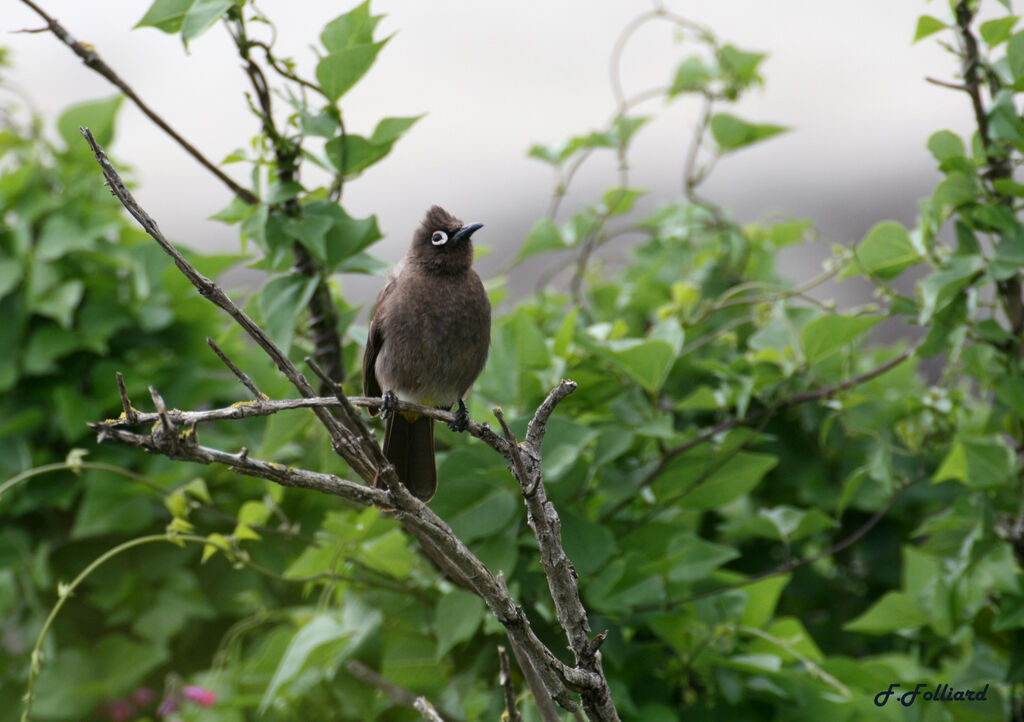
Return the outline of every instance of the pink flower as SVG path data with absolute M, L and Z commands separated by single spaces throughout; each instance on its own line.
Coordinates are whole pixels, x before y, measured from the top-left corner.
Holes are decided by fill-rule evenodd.
M 166 717 L 176 712 L 179 707 L 179 700 L 176 694 L 168 697 L 162 702 L 157 711 L 157 715 L 161 717 Z
M 110 719 L 114 722 L 126 722 L 133 716 L 135 709 L 131 702 L 126 698 L 120 698 L 110 702 L 108 706 L 108 712 Z
M 203 707 L 211 707 L 217 702 L 216 692 L 194 685 L 184 687 L 183 692 L 184 697 Z
M 133 692 L 132 699 L 137 707 L 144 707 L 150 704 L 155 699 L 155 693 L 151 688 L 145 687 L 139 687 Z

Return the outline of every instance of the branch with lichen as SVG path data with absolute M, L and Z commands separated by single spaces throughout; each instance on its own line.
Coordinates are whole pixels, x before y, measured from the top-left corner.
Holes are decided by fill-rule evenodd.
M 565 664 L 536 636 L 523 609 L 513 599 L 501 574 L 493 575 L 438 515 L 408 492 L 396 475 L 356 407 L 378 408 L 382 399 L 350 398 L 314 361 L 306 360 L 322 382 L 336 394 L 333 398 L 318 396 L 307 378 L 269 337 L 216 283 L 199 273 L 162 233 L 154 219 L 137 203 L 90 132 L 82 129 L 113 194 L 174 262 L 199 293 L 230 315 L 269 357 L 300 394 L 300 398 L 276 401 L 269 398 L 212 343 L 212 348 L 254 398 L 222 409 L 187 411 L 169 409 L 156 388 L 149 387 L 155 411 L 142 411 L 131 404 L 122 377 L 117 380 L 123 411 L 119 417 L 90 424 L 101 441 L 116 441 L 177 460 L 222 465 L 240 473 L 292 487 L 309 489 L 339 497 L 354 505 L 384 507 L 452 576 L 483 599 L 496 619 L 504 626 L 514 649 L 540 677 L 548 695 L 569 711 L 581 707 L 592 721 L 618 721 L 598 649 L 605 635 L 590 639 L 588 618 L 580 600 L 575 572 L 561 545 L 559 517 L 545 495 L 541 467 L 542 445 L 548 420 L 560 402 L 576 388 L 575 382 L 564 380 L 555 387 L 530 419 L 525 443 L 517 443 L 498 408 L 494 411 L 505 433 L 502 438 L 485 424 L 471 423 L 468 431 L 504 456 L 522 489 L 559 620 L 575 656 L 575 666 Z M 247 448 L 233 452 L 201 445 L 197 426 L 203 423 L 265 415 L 302 408 L 310 408 L 330 436 L 332 447 L 363 482 L 251 457 Z M 445 421 L 455 418 L 448 412 L 402 402 L 399 407 Z M 148 426 L 147 433 L 131 429 Z

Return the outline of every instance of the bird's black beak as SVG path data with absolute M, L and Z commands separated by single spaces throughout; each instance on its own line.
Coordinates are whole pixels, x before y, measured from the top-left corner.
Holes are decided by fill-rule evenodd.
M 464 226 L 452 237 L 451 241 L 457 241 L 470 238 L 474 232 L 483 227 L 483 224 L 477 223 Z

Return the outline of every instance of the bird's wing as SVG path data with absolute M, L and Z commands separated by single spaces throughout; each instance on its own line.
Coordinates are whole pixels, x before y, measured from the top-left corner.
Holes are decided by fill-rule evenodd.
M 369 397 L 378 397 L 382 395 L 382 390 L 376 377 L 375 370 L 376 360 L 384 341 L 381 317 L 387 299 L 395 288 L 397 274 L 392 274 L 378 295 L 371 316 L 371 321 L 363 361 L 363 393 Z

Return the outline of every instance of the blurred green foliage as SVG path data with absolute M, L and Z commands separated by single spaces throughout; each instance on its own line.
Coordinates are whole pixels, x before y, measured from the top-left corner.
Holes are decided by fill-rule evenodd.
M 500 404 L 517 434 L 559 377 L 580 383 L 551 419 L 544 449 L 545 478 L 595 631 L 608 630 L 603 663 L 623 720 L 1016 720 L 1022 705 L 1024 394 L 1020 273 L 1024 265 L 1024 227 L 1016 215 L 1024 187 L 1012 178 L 1024 150 L 1018 93 L 1024 90 L 1024 36 L 1011 15 L 971 27 L 976 3 L 952 2 L 950 19 L 921 18 L 916 39 L 942 32 L 969 61 L 963 83 L 986 90 L 973 139 L 940 130 L 927 141 L 944 177 L 911 228 L 881 220 L 853 250 L 838 246 L 820 278 L 798 284 L 777 273 L 778 254 L 816 239 L 811 220 L 740 225 L 696 192 L 718 157 L 782 133 L 780 125 L 748 121 L 722 110 L 760 82 L 761 54 L 719 44 L 711 31 L 659 10 L 642 20 L 668 23 L 702 50 L 667 71 L 663 97 L 697 97 L 704 107 L 680 200 L 641 215 L 627 173 L 595 202 L 560 218 L 560 199 L 591 153 L 614 153 L 622 160 L 647 121 L 625 97 L 609 126 L 529 154 L 554 168 L 556 203 L 525 239 L 517 261 L 541 254 L 572 276 L 566 293 L 548 283 L 495 317 L 490 361 L 469 402 L 474 419 Z M 33 668 L 34 719 L 154 719 L 158 702 L 173 697 L 187 720 L 417 720 L 348 670 L 355 659 L 391 682 L 428 697 L 455 720 L 500 719 L 496 649 L 506 636 L 477 597 L 448 583 L 380 511 L 347 509 L 335 499 L 94 443 L 84 422 L 120 413 L 114 371 L 123 371 L 135 405 L 148 408 L 148 384 L 181 409 L 233 403 L 243 392 L 203 343 L 211 335 L 271 397 L 290 393 L 275 373 L 116 206 L 76 130 L 82 124 L 109 145 L 120 101 L 113 99 L 71 108 L 58 121 L 59 143 L 49 142 L 39 122 L 0 127 L 0 479 L 4 533 L 0 540 L 0 700 L 20 699 Z M 310 281 L 289 271 L 296 241 L 330 272 L 377 270 L 367 250 L 381 235 L 375 219 L 352 219 L 337 202 L 343 182 L 383 158 L 416 118 L 386 118 L 367 137 L 345 133 L 338 103 L 385 47 L 366 2 L 325 26 L 316 78 L 320 106 L 293 92 L 286 133 L 266 132 L 227 160 L 251 163 L 259 204 L 236 202 L 219 215 L 255 244 L 268 279 L 250 309 L 297 358 L 312 344 L 302 330 Z M 439 426 L 441 486 L 432 507 L 495 573 L 501 571 L 544 642 L 565 650 L 517 487 L 500 456 Z M 204 443 L 315 469 L 346 473 L 306 412 L 200 429 Z M 245 3 L 156 1 L 140 23 L 194 41 L 221 18 L 237 31 L 253 9 Z M 921 682 L 988 691 L 986 702 L 876 706 L 874 697 L 895 682 L 908 689 Z M 877 302 L 843 311 L 808 294 L 820 282 L 864 276 L 877 287 Z M 274 175 L 283 148 L 330 171 L 332 182 L 314 189 Z M 365 331 L 351 324 L 357 310 L 337 296 L 347 367 L 354 370 Z M 603 268 L 592 254 L 626 232 L 635 235 L 624 266 Z M 879 322 L 906 328 L 917 345 L 864 346 Z M 242 259 L 191 255 L 200 270 L 213 277 Z M 217 693 L 210 707 L 188 701 L 187 684 Z M 61 605 L 35 661 L 32 648 L 57 602 Z M 288 89 L 295 64 L 268 54 Z M 540 719 L 526 692 L 519 707 L 527 721 Z M 0 721 L 18 718 L 17 705 L 2 705 Z M 934 358 L 935 372 L 920 372 L 921 358 Z

